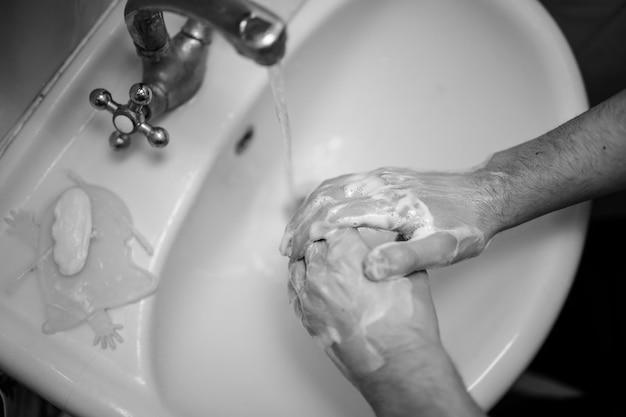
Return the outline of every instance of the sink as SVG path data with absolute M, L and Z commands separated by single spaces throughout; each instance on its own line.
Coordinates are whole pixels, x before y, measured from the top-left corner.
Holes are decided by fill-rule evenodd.
M 88 182 L 111 190 L 129 207 L 135 227 L 155 249 L 151 256 L 133 241 L 133 261 L 159 278 L 157 292 L 137 302 L 108 311 L 115 322 L 123 324 L 123 342 L 114 350 L 92 346 L 92 330 L 85 325 L 51 335 L 43 334 L 44 306 L 36 277 L 25 277 L 13 294 L 0 291 L 0 367 L 57 405 L 77 415 L 226 416 L 373 416 L 367 404 L 308 336 L 289 307 L 286 290 L 287 260 L 279 255 L 278 246 L 289 213 L 284 144 L 274 110 L 266 71 L 240 57 L 219 37 L 212 45 L 205 84 L 193 100 L 157 121 L 171 133 L 170 146 L 155 151 L 137 137 L 129 150 L 119 154 L 109 149 L 110 119 L 88 107 L 87 96 L 93 87 L 106 87 L 119 102 L 125 100 L 129 86 L 140 79 L 140 67 L 124 25 L 121 4 L 111 13 L 65 71 L 0 160 L 0 214 L 5 218 L 14 208 L 39 212 L 72 183 L 68 169 Z M 556 25 L 536 1 L 502 2 L 495 0 L 436 0 L 383 2 L 372 0 L 318 0 L 307 2 L 290 23 L 288 54 L 282 65 L 293 134 L 293 163 L 296 187 L 306 193 L 327 177 L 390 165 L 423 169 L 461 170 L 482 162 L 487 155 L 538 135 L 586 109 L 584 89 L 574 59 Z M 483 256 L 430 273 L 444 341 L 473 397 L 486 409 L 494 405 L 529 363 L 550 330 L 574 278 L 585 235 L 589 206 L 581 204 L 543 217 L 496 236 Z M 4 223 L 0 228 L 0 286 L 28 266 L 32 253 L 8 234 Z

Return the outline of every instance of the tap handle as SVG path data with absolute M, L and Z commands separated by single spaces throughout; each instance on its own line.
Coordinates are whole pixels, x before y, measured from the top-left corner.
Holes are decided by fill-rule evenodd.
M 123 149 L 130 146 L 130 135 L 138 131 L 144 134 L 151 145 L 158 148 L 166 146 L 169 142 L 169 135 L 167 131 L 160 127 L 156 127 L 146 122 L 146 118 L 147 106 L 152 99 L 152 90 L 147 84 L 141 83 L 137 83 L 130 87 L 128 104 L 122 105 L 114 101 L 111 94 L 107 90 L 100 88 L 94 89 L 90 94 L 89 100 L 92 106 L 99 110 L 106 110 L 113 114 L 113 123 L 116 130 L 111 135 L 109 139 L 110 145 L 115 149 Z

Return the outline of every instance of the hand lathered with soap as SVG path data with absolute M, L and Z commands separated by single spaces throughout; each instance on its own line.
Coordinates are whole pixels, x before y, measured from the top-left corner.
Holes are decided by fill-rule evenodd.
M 339 368 L 367 399 L 378 416 L 448 415 L 483 416 L 483 412 L 470 396 L 441 342 L 425 269 L 446 266 L 481 254 L 493 236 L 500 232 L 548 213 L 574 204 L 626 189 L 626 90 L 542 136 L 492 155 L 484 164 L 463 172 L 423 172 L 406 168 L 381 168 L 370 172 L 345 175 L 323 182 L 305 201 L 287 225 L 280 251 L 290 258 L 289 292 L 292 305 L 308 332 L 316 339 Z M 367 228 L 397 232 L 398 240 L 369 248 L 356 228 Z

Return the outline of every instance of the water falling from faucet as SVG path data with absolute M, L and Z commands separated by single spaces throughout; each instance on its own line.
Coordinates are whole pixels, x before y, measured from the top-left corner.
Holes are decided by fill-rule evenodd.
M 289 200 L 295 201 L 297 197 L 296 194 L 294 180 L 292 146 L 292 136 L 284 83 L 284 73 L 279 63 L 268 67 L 268 72 L 270 85 L 272 92 L 274 103 L 276 113 L 285 145 L 286 155 L 286 176 Z

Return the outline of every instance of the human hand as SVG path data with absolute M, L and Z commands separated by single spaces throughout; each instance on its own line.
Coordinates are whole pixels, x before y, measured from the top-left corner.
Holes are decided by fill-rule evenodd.
M 426 346 L 436 346 L 441 350 L 438 326 L 426 272 L 415 273 L 409 278 L 402 278 L 381 282 L 372 282 L 364 277 L 362 271 L 362 260 L 369 248 L 356 229 L 348 228 L 328 233 L 326 241 L 317 241 L 308 246 L 304 258 L 290 262 L 289 294 L 294 310 L 311 336 L 317 341 L 346 377 L 355 383 L 383 367 L 388 360 L 404 352 Z
M 395 168 L 381 168 L 370 172 L 346 175 L 325 181 L 312 193 L 298 210 L 286 228 L 281 245 L 281 252 L 293 259 L 300 259 L 311 242 L 322 239 L 335 229 L 364 227 L 397 232 L 403 241 L 390 242 L 376 247 L 367 254 L 363 263 L 364 275 L 373 280 L 380 280 L 399 275 L 403 276 L 415 271 L 448 265 L 480 254 L 496 231 L 497 226 L 494 221 L 494 198 L 489 191 L 489 183 L 472 174 L 479 171 L 461 173 L 417 172 L 409 169 Z
M 328 233 L 327 240 L 313 242 L 306 249 L 304 258 L 290 261 L 289 294 L 294 310 L 311 336 L 318 342 L 335 364 L 363 395 L 378 417 L 463 415 L 475 417 L 485 417 L 484 413 L 469 395 L 461 378 L 441 342 L 436 314 L 431 295 L 428 275 L 424 270 L 405 277 L 377 282 L 369 281 L 362 273 L 362 260 L 369 248 L 356 229 L 344 228 Z

